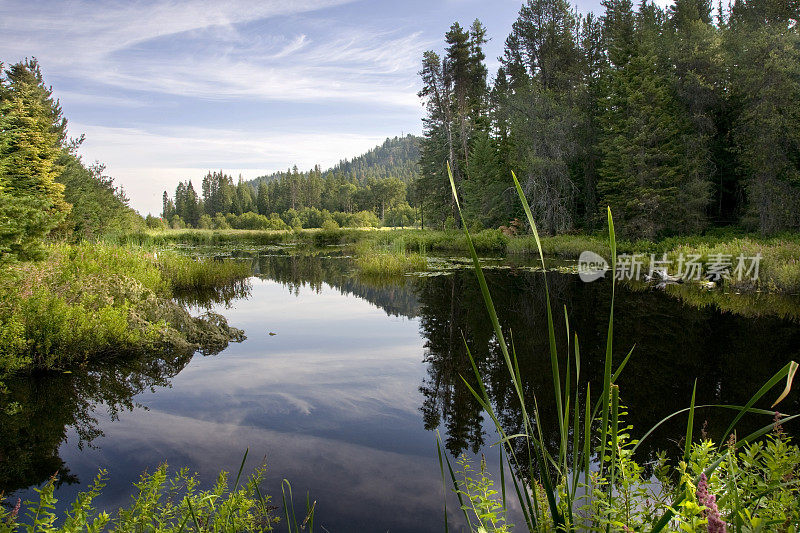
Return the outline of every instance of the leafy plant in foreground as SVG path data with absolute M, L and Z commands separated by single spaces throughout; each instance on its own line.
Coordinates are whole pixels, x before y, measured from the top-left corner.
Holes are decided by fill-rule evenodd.
M 241 532 L 272 532 L 280 521 L 270 497 L 261 494 L 260 485 L 264 479 L 265 467 L 259 467 L 246 481 L 241 478 L 246 454 L 231 489 L 227 472 L 221 472 L 213 486 L 207 490 L 199 490 L 199 480 L 185 468 L 170 476 L 166 463 L 162 464 L 152 474 L 144 473 L 139 482 L 134 484 L 137 490 L 130 504 L 113 514 L 95 509 L 93 503 L 105 485 L 106 471 L 101 470 L 87 492 L 80 493 L 60 521 L 55 512 L 57 500 L 54 495 L 56 479 L 52 478 L 40 488 L 35 489 L 39 494 L 38 501 L 18 502 L 10 509 L 0 506 L 0 533 L 72 533 L 85 531 L 91 533 L 104 531 L 124 533 L 139 531 L 171 533 L 190 532 L 236 533 Z M 284 502 L 287 529 L 291 533 L 302 530 L 313 532 L 314 504 L 307 506 L 307 513 L 300 525 L 296 522 L 289 483 L 284 480 L 284 486 L 289 487 L 289 502 L 284 491 Z

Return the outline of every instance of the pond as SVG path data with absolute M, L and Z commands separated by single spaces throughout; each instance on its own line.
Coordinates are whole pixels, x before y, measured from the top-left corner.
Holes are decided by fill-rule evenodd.
M 514 429 L 519 414 L 473 271 L 454 267 L 435 274 L 386 280 L 359 277 L 347 256 L 263 252 L 237 255 L 252 263 L 254 275 L 245 286 L 214 303 L 205 295 L 185 295 L 199 313 L 207 307 L 226 316 L 231 325 L 244 329 L 248 339 L 215 355 L 140 360 L 16 379 L 8 383 L 11 399 L 20 403 L 26 416 L 0 414 L 0 490 L 27 499 L 36 495 L 31 489 L 58 472 L 60 506 L 69 501 L 92 480 L 100 467 L 108 470 L 109 482 L 97 506 L 111 508 L 126 504 L 141 473 L 163 462 L 192 469 L 209 485 L 220 469 L 236 472 L 247 449 L 247 472 L 266 460 L 268 475 L 266 488 L 279 506 L 281 479 L 290 480 L 296 500 L 305 499 L 306 490 L 317 503 L 317 522 L 330 531 L 442 531 L 442 483 L 436 451 L 436 428 L 451 454 L 486 452 L 490 467 L 497 471 L 496 435 L 460 378 L 472 375 L 464 347 L 465 338 L 485 377 L 493 403 L 503 421 Z M 742 403 L 789 360 L 800 360 L 799 300 L 791 297 L 688 294 L 682 287 L 667 292 L 639 287 L 619 287 L 615 315 L 615 361 L 620 362 L 634 345 L 634 353 L 619 381 L 628 424 L 638 436 L 673 411 L 688 406 L 696 377 L 698 404 Z M 486 274 L 504 329 L 512 332 L 526 390 L 536 395 L 551 441 L 557 440 L 548 344 L 542 274 L 524 266 L 489 269 Z M 582 357 L 581 376 L 600 391 L 611 286 L 606 280 L 585 284 L 575 274 L 554 270 L 547 274 L 557 321 L 557 340 L 566 339 L 562 308 L 567 305 L 570 327 L 579 333 Z M 686 418 L 677 417 L 663 425 L 641 449 L 645 459 L 661 450 L 678 457 Z M 698 413 L 698 430 L 716 436 L 730 422 L 731 413 L 709 410 Z M 781 407 L 786 412 L 800 412 L 800 395 L 794 391 Z M 767 420 L 745 418 L 740 432 L 763 426 Z

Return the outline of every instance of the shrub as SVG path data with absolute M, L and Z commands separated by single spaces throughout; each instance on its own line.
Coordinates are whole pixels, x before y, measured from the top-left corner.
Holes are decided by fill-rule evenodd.
M 148 214 L 145 220 L 145 224 L 148 229 L 157 230 L 162 230 L 167 228 L 166 222 L 161 218 Z
M 213 221 L 211 217 L 207 214 L 203 214 L 199 219 L 197 227 L 201 229 L 213 229 Z
M 340 228 L 339 224 L 334 220 L 331 218 L 325 220 L 320 228 L 324 231 L 331 231 L 336 230 Z
M 173 229 L 182 229 L 186 227 L 186 225 L 179 215 L 174 215 L 170 221 L 170 227 Z
M 230 229 L 231 227 L 227 220 L 223 215 L 217 214 L 213 220 L 213 229 Z

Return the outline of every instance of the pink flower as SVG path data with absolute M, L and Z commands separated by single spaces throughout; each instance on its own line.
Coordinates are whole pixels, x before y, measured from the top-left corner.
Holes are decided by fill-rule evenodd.
M 17 516 L 19 512 L 21 505 L 21 500 L 19 497 L 18 500 L 7 519 L 7 524 L 10 524 L 15 521 L 15 519 Z
M 706 508 L 702 513 L 708 522 L 708 533 L 727 533 L 726 524 L 721 518 L 717 507 L 715 495 L 709 493 L 707 479 L 704 473 L 701 474 L 700 481 L 697 488 L 697 497 L 700 504 Z

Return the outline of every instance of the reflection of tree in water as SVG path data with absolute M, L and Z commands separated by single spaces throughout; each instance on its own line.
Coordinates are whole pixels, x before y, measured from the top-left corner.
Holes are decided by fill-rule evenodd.
M 189 349 L 152 352 L 91 364 L 68 373 L 44 372 L 4 380 L 9 392 L 0 397 L 0 493 L 9 493 L 41 483 L 57 472 L 59 484 L 79 482 L 59 455 L 59 448 L 66 439 L 70 428 L 74 430 L 79 440 L 78 446 L 91 446 L 95 439 L 103 435 L 94 413 L 104 405 L 113 421 L 120 413 L 140 407 L 133 399 L 136 395 L 170 385 L 171 380 L 192 360 L 194 345 Z M 201 353 L 213 355 L 227 347 L 227 341 L 222 341 L 220 336 L 209 333 L 208 338 L 199 340 Z M 5 411 L 16 402 L 20 410 L 11 415 Z
M 716 310 L 713 306 L 694 308 L 660 291 L 632 291 L 619 287 L 615 309 L 615 368 L 635 344 L 634 355 L 618 381 L 634 435 L 641 435 L 662 418 L 689 405 L 695 376 L 698 380 L 697 403 L 745 403 L 756 390 L 790 359 L 800 359 L 800 327 L 790 321 L 772 317 L 745 317 Z M 484 379 L 496 412 L 511 434 L 519 431 L 520 410 L 473 271 L 457 271 L 451 275 L 387 280 L 357 277 L 349 261 L 334 257 L 260 256 L 257 267 L 262 276 L 281 282 L 295 293 L 305 285 L 319 292 L 323 282 L 346 294 L 363 298 L 393 315 L 418 316 L 425 343 L 424 361 L 428 364 L 428 374 L 420 388 L 425 398 L 421 409 L 425 428 L 433 429 L 443 424 L 447 431 L 446 446 L 451 453 L 481 448 L 487 441 L 481 407 L 461 381 L 461 375 L 474 387 L 473 373 L 464 349 L 465 338 Z M 536 397 L 548 441 L 554 445 L 559 441 L 550 364 L 545 299 L 541 274 L 522 270 L 490 271 L 486 274 L 502 326 L 513 335 L 527 399 Z M 571 330 L 578 333 L 581 347 L 581 392 L 589 379 L 595 399 L 601 389 L 611 288 L 609 282 L 582 283 L 577 276 L 549 272 L 548 277 L 563 379 L 566 353 L 566 332 L 563 313 L 567 306 Z M 679 437 L 685 433 L 685 418 L 677 417 L 664 424 L 641 449 L 649 457 L 657 450 L 680 454 Z M 718 436 L 732 418 L 728 411 L 698 411 L 697 435 L 706 420 L 711 436 Z M 740 426 L 740 433 L 760 427 L 769 421 L 746 417 Z M 800 411 L 800 394 L 794 393 L 782 405 L 783 411 Z
M 252 288 L 248 279 L 243 280 L 236 280 L 200 290 L 196 289 L 190 290 L 180 291 L 173 295 L 176 301 L 183 306 L 189 306 L 209 309 L 213 306 L 218 305 L 224 305 L 225 308 L 230 308 L 234 300 L 249 298 Z
M 408 277 L 378 278 L 368 278 L 357 276 L 353 269 L 352 262 L 343 257 L 304 255 L 267 255 L 258 257 L 254 270 L 258 276 L 276 281 L 284 285 L 293 294 L 298 295 L 301 288 L 307 287 L 319 294 L 324 283 L 334 288 L 344 295 L 351 295 L 365 300 L 385 311 L 389 316 L 400 316 L 413 317 L 417 315 L 418 303 L 412 287 L 414 281 Z
M 473 312 L 475 308 L 467 303 L 475 298 L 475 284 L 471 284 L 462 276 L 439 276 L 419 279 L 416 292 L 421 303 L 420 329 L 426 340 L 425 345 L 424 361 L 428 364 L 428 375 L 419 389 L 426 398 L 421 409 L 426 430 L 434 430 L 443 421 L 447 430 L 445 445 L 455 455 L 469 446 L 476 452 L 484 444 L 483 419 L 480 405 L 460 380 L 459 376 L 464 376 L 474 386 L 474 375 L 464 350 L 465 338 L 479 367 L 486 367 L 491 352 L 487 349 L 491 335 L 491 328 L 487 328 L 484 320 Z
M 626 421 L 634 426 L 633 435 L 640 435 L 668 414 L 689 405 L 695 376 L 698 380 L 697 403 L 719 403 L 742 404 L 783 365 L 800 355 L 800 329 L 796 324 L 776 318 L 745 318 L 709 308 L 692 308 L 658 291 L 619 291 L 615 308 L 615 343 L 614 356 L 615 368 L 635 343 L 635 352 L 619 381 L 623 403 L 629 408 Z M 471 377 L 473 373 L 465 353 L 462 331 L 483 375 L 493 404 L 508 433 L 520 432 L 520 410 L 473 273 L 466 271 L 449 276 L 419 279 L 417 284 L 422 334 L 427 338 L 425 360 L 429 364 L 428 375 L 420 389 L 425 396 L 422 411 L 426 427 L 433 429 L 442 421 L 448 430 L 447 447 L 455 455 L 469 447 L 476 449 L 485 442 L 480 430 L 480 408 L 458 376 Z M 541 274 L 513 272 L 486 272 L 503 331 L 512 333 L 529 406 L 535 393 L 547 439 L 553 446 L 558 442 L 557 421 L 550 364 L 545 301 Z M 548 273 L 563 378 L 566 355 L 566 331 L 562 309 L 567 306 L 571 329 L 580 336 L 582 392 L 589 378 L 595 399 L 601 390 L 610 290 L 609 283 L 584 284 L 575 276 Z M 654 434 L 643 453 L 649 456 L 662 449 L 675 456 L 680 454 L 679 436 L 685 433 L 685 417 L 675 417 Z M 710 435 L 718 437 L 732 417 L 729 411 L 705 411 L 697 413 L 697 433 L 706 420 Z M 748 416 L 740 427 L 740 433 L 756 429 L 770 421 Z M 800 394 L 795 393 L 782 405 L 783 411 L 798 412 Z M 765 409 L 774 398 L 763 401 Z

